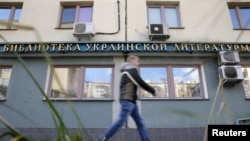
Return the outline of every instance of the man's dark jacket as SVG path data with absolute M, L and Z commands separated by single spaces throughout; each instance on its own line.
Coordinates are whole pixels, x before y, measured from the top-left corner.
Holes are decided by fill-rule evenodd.
M 156 93 L 155 92 L 155 89 L 146 83 L 140 76 L 137 69 L 134 65 L 133 65 L 129 63 L 125 62 L 121 64 L 121 68 L 120 70 L 122 74 L 121 78 L 120 87 L 120 99 L 123 100 L 128 100 L 134 102 L 136 102 L 137 98 L 138 98 L 137 93 L 137 88 L 138 86 L 151 93 L 152 94 Z

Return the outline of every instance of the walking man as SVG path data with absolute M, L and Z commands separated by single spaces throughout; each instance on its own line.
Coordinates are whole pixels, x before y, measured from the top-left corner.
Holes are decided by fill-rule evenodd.
M 134 55 L 129 55 L 127 58 L 127 62 L 122 63 L 121 66 L 121 72 L 122 74 L 120 84 L 120 99 L 121 109 L 118 120 L 108 128 L 106 130 L 97 141 L 108 141 L 108 139 L 112 137 L 124 124 L 127 120 L 129 115 L 130 116 L 131 116 L 136 124 L 141 140 L 142 141 L 150 141 L 149 137 L 144 124 L 142 116 L 140 115 L 138 107 L 136 103 L 137 97 L 138 99 L 137 92 L 137 88 L 140 87 L 149 92 L 154 96 L 156 96 L 156 92 L 154 88 L 146 83 L 140 76 L 138 72 L 138 68 L 140 63 L 139 57 Z

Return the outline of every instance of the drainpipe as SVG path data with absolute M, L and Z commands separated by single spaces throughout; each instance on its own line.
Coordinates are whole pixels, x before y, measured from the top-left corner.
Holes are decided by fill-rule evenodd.
M 127 0 L 125 0 L 125 42 L 127 42 L 127 18 L 128 20 L 127 15 Z M 126 63 L 127 57 L 129 52 L 128 51 L 124 51 L 123 54 L 124 60 Z
M 120 30 L 120 2 L 121 1 L 117 0 L 118 12 L 118 28 L 116 32 L 108 33 L 102 32 L 98 32 L 95 34 L 109 35 L 117 34 Z

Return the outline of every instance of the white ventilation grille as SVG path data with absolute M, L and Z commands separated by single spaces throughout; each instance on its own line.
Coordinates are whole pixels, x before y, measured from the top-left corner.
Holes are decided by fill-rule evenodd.
M 230 65 L 235 64 L 233 65 L 240 63 L 240 60 L 239 55 L 237 51 L 220 51 L 219 54 L 219 65 Z
M 73 35 L 76 36 L 87 36 L 85 35 L 90 36 L 94 36 L 95 34 L 94 27 L 93 23 L 74 23 L 73 31 Z
M 242 71 L 242 67 L 239 65 L 223 65 L 219 67 L 219 77 L 221 81 L 222 79 L 223 84 L 226 85 L 233 85 L 240 82 L 244 80 L 243 72 Z
M 75 24 L 74 31 L 75 34 L 79 34 L 86 33 L 86 24 L 81 24 L 77 23 L 79 24 Z

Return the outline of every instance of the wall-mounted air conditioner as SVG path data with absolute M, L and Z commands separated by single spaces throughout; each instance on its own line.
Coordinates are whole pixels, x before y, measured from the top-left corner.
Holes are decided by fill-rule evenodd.
M 242 71 L 242 67 L 239 65 L 223 65 L 218 68 L 219 73 L 219 77 L 222 81 L 224 85 L 225 86 L 229 86 L 234 85 L 244 80 L 243 72 Z
M 219 60 L 219 65 L 224 65 L 222 64 L 228 65 L 239 64 L 240 62 L 240 60 L 239 55 L 237 51 L 221 51 L 219 52 L 219 56 L 218 60 L 219 58 L 218 62 Z
M 149 24 L 148 31 L 150 41 L 151 40 L 158 40 L 162 41 L 166 40 L 170 37 L 169 30 L 168 26 L 164 24 Z
M 238 119 L 235 121 L 236 125 L 250 125 L 250 118 L 240 118 L 242 119 Z
M 74 24 L 73 31 L 73 35 L 76 37 L 87 36 L 91 36 L 91 37 L 95 35 L 94 26 L 94 24 L 92 23 L 87 23 L 77 22 L 75 23 Z

